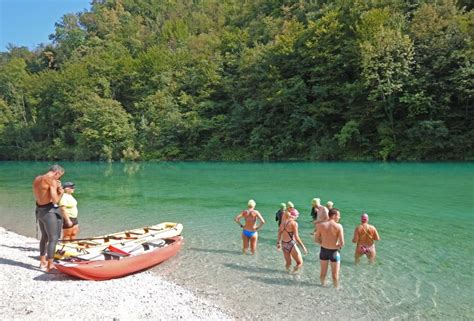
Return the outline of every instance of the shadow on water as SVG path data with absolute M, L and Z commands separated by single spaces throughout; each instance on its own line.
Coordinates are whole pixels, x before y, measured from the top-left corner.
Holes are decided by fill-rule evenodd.
M 242 271 L 258 273 L 282 273 L 282 270 L 266 268 L 262 268 L 253 266 L 247 266 L 231 263 L 225 263 L 224 266 L 230 268 Z
M 203 252 L 211 253 L 226 254 L 241 255 L 241 251 L 235 250 L 230 250 L 212 249 L 193 248 L 189 248 L 186 250 L 190 251 Z

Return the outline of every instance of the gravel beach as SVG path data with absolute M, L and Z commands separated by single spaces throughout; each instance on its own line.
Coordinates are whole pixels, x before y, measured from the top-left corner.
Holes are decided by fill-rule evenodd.
M 39 246 L 38 240 L 22 236 L 0 227 L 0 263 L 1 267 L 0 280 L 1 295 L 0 306 L 1 320 L 61 320 L 65 319 L 74 320 L 234 320 L 231 316 L 218 307 L 196 296 L 188 290 L 165 280 L 156 275 L 146 271 L 126 277 L 107 281 L 88 281 L 78 280 L 58 272 L 47 274 L 39 269 Z

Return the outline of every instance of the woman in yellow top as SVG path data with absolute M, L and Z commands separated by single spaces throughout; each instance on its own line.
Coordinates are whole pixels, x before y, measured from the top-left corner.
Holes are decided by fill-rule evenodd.
M 63 227 L 63 240 L 72 240 L 76 238 L 79 232 L 79 228 L 77 216 L 78 216 L 77 201 L 72 195 L 75 189 L 75 184 L 72 182 L 67 182 L 63 184 L 64 193 L 59 203 L 60 209 L 64 218 Z

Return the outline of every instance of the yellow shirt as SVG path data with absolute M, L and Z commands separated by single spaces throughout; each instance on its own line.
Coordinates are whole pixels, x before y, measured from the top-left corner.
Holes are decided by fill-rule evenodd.
M 67 214 L 68 214 L 69 218 L 77 218 L 78 214 L 77 203 L 76 199 L 70 194 L 66 193 L 64 193 L 59 203 L 60 207 L 64 206 Z

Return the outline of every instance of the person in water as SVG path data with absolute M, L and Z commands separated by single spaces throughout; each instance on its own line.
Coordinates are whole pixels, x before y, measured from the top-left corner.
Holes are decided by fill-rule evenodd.
M 316 220 L 313 221 L 314 224 L 316 229 L 316 224 L 327 221 L 329 220 L 328 213 L 328 208 L 324 207 L 326 206 L 321 205 L 321 201 L 320 198 L 314 198 L 312 201 L 312 205 L 316 212 Z
M 319 255 L 321 268 L 320 273 L 321 286 L 325 286 L 325 279 L 327 274 L 329 261 L 330 261 L 333 283 L 334 287 L 339 288 L 340 250 L 344 245 L 344 237 L 342 225 L 337 222 L 340 220 L 340 213 L 338 209 L 334 208 L 329 211 L 329 221 L 319 223 L 319 225 L 315 233 L 315 242 L 320 243 L 321 246 Z
M 40 268 L 50 272 L 54 267 L 53 262 L 54 254 L 57 242 L 60 236 L 61 230 L 63 223 L 62 217 L 57 206 L 64 192 L 59 180 L 63 175 L 65 171 L 60 165 L 52 165 L 46 174 L 37 176 L 33 182 L 33 191 L 36 203 L 36 207 L 35 214 L 41 230 L 40 251 Z
M 248 252 L 249 244 L 250 246 L 251 255 L 255 254 L 256 248 L 257 247 L 258 233 L 257 231 L 266 223 L 259 211 L 255 210 L 256 202 L 253 200 L 249 200 L 247 210 L 243 211 L 234 218 L 234 221 L 243 229 L 242 234 L 243 246 L 242 253 L 245 254 Z M 243 226 L 240 221 L 242 218 L 246 221 Z M 257 219 L 259 220 L 259 224 L 257 226 Z
M 64 193 L 59 203 L 59 207 L 61 211 L 62 215 L 64 219 L 63 228 L 63 233 L 62 240 L 73 240 L 76 238 L 79 231 L 78 218 L 77 220 L 78 215 L 77 200 L 73 196 L 75 189 L 75 184 L 72 182 L 67 182 L 63 184 Z
M 332 201 L 328 201 L 326 206 L 328 210 L 328 211 L 334 207 L 334 203 Z
M 362 255 L 366 255 L 370 263 L 374 263 L 376 258 L 375 241 L 379 241 L 380 239 L 377 229 L 372 225 L 368 224 L 369 220 L 369 215 L 365 213 L 361 215 L 361 224 L 356 227 L 354 231 L 354 235 L 352 241 L 354 243 L 356 243 L 355 256 L 355 263 L 358 264 Z
M 301 269 L 303 265 L 303 261 L 301 253 L 298 247 L 298 243 L 301 246 L 305 254 L 307 254 L 307 250 L 305 246 L 301 240 L 298 233 L 298 225 L 296 221 L 299 215 L 299 213 L 294 207 L 285 211 L 283 223 L 280 225 L 278 233 L 277 242 L 277 250 L 282 249 L 285 261 L 285 267 L 288 272 L 290 272 L 292 257 L 295 261 L 296 265 L 292 273 L 295 273 Z
M 284 214 L 286 210 L 286 204 L 284 203 L 280 203 L 280 207 L 278 211 L 275 214 L 275 221 L 277 221 L 278 226 L 280 226 L 282 221 L 282 217 Z
M 317 213 L 318 209 L 316 199 L 315 197 L 311 202 L 311 215 L 313 222 L 317 220 Z

